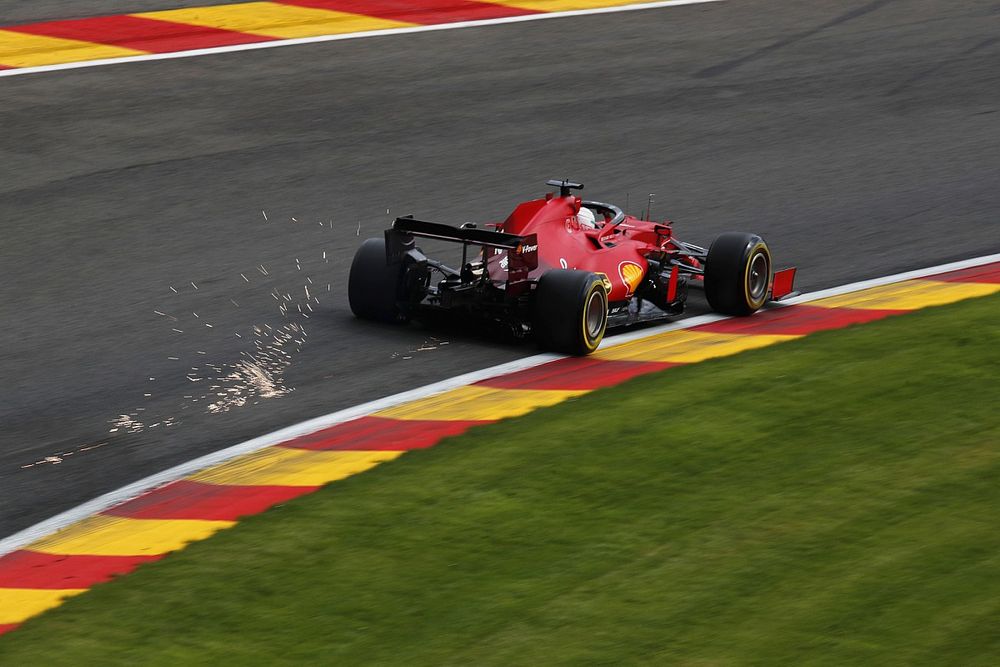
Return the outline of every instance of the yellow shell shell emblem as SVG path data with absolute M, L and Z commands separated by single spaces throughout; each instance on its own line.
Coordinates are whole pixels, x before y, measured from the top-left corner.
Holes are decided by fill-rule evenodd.
M 621 277 L 627 288 L 627 296 L 631 296 L 639 285 L 642 279 L 644 272 L 641 266 L 633 262 L 622 262 L 619 266 L 619 272 Z

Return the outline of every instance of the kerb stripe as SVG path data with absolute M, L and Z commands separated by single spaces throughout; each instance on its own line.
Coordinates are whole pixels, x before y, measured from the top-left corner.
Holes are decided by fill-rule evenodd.
M 540 13 L 534 10 L 490 3 L 467 0 L 417 0 L 410 2 L 403 0 L 282 0 L 283 4 L 287 4 L 367 15 L 396 21 L 427 25 L 508 17 Z
M 573 357 L 559 360 L 513 373 L 483 380 L 475 384 L 482 386 L 505 389 L 550 390 L 591 390 L 619 384 L 633 377 L 665 369 L 677 364 L 666 362 L 644 362 L 603 360 L 592 357 Z
M 804 335 L 824 330 L 839 329 L 850 325 L 873 321 L 909 311 L 900 310 L 839 308 L 835 309 L 822 308 L 806 305 L 794 305 L 786 307 L 763 311 L 750 318 L 733 318 L 705 324 L 691 329 L 695 331 L 734 334 Z
M 281 443 L 280 447 L 314 450 L 373 450 L 403 451 L 429 447 L 439 442 L 442 438 L 461 434 L 474 425 L 489 423 L 489 420 L 400 420 L 369 415 Z
M 274 38 L 221 29 L 125 15 L 71 20 L 55 21 L 14 27 L 10 30 L 42 36 L 93 42 L 153 53 L 164 53 L 213 47 L 267 41 Z
M 158 559 L 159 555 L 143 556 L 107 556 L 50 554 L 27 550 L 22 550 L 0 557 L 0 588 L 45 589 L 82 589 L 108 581 L 115 576 L 126 574 L 142 563 Z
M 235 521 L 242 517 L 260 513 L 275 505 L 316 490 L 319 486 L 285 486 L 271 485 L 249 486 L 208 484 L 189 480 L 178 480 L 106 511 L 102 514 L 137 519 L 185 519 L 219 521 Z

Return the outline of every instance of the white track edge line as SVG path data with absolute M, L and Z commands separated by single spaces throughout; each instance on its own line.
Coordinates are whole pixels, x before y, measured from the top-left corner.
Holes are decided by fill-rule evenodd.
M 317 43 L 467 28 L 599 14 L 623 12 L 688 5 L 721 2 L 726 0 L 662 0 L 657 2 L 641 3 L 618 6 L 523 15 L 508 17 L 416 26 L 288 39 L 179 51 L 64 63 L 0 70 L 0 77 L 5 77 L 144 61 L 165 60 Z
M 411 401 L 424 398 L 493 377 L 534 367 L 564 357 L 560 355 L 544 353 L 461 375 L 411 390 L 311 419 L 183 463 L 102 495 L 0 540 L 0 556 L 7 554 L 83 519 L 138 496 L 155 488 L 242 455 L 251 453 L 337 424 Z M 899 282 L 999 262 L 998 253 L 852 283 L 799 296 L 782 303 L 793 305 Z M 671 323 L 622 334 L 603 341 L 599 349 L 605 349 L 671 331 L 685 329 L 730 318 L 719 315 L 702 315 Z

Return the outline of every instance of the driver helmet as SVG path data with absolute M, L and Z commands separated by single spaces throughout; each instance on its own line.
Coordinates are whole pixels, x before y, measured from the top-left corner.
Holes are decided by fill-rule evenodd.
M 595 214 L 590 209 L 585 207 L 581 207 L 577 215 L 578 222 L 581 228 L 588 229 L 596 229 L 597 227 Z

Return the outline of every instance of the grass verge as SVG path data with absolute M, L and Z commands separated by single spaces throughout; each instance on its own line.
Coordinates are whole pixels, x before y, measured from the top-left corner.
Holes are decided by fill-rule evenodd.
M 111 584 L 101 585 L 0 640 L 0 664 L 378 663 L 459 664 L 642 663 L 997 664 L 1000 640 L 1000 297 L 989 297 L 908 315 L 642 378 L 456 438 L 279 507 Z

